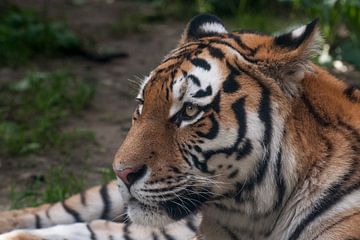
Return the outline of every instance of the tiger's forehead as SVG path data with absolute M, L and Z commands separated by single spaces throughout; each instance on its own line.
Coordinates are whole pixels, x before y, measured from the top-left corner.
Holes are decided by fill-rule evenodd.
M 169 117 L 170 117 L 177 113 L 182 107 L 184 103 L 188 102 L 202 106 L 210 104 L 218 93 L 226 76 L 225 70 L 222 65 L 222 62 L 217 59 L 211 57 L 206 53 L 202 53 L 188 61 L 183 62 L 180 67 L 181 71 L 178 71 L 172 83 L 171 89 L 172 95 L 172 102 L 169 113 Z
M 186 45 L 171 52 L 157 68 L 151 72 L 149 76 L 144 81 L 141 87 L 138 97 L 142 99 L 146 89 L 151 86 L 153 81 L 164 81 L 161 85 L 167 88 L 161 93 L 166 95 L 166 99 L 171 103 L 169 114 L 170 117 L 180 110 L 184 102 L 189 102 L 203 106 L 211 103 L 221 89 L 222 84 L 226 77 L 228 70 L 226 66 L 229 57 L 234 59 L 246 61 L 240 53 L 228 47 L 222 45 L 203 43 L 199 43 L 191 43 Z

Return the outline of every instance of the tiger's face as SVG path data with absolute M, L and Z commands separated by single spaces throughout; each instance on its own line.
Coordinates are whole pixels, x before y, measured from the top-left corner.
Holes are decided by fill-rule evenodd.
M 240 32 L 228 33 L 219 19 L 210 15 L 201 15 L 194 18 L 188 25 L 177 49 L 171 52 L 157 68 L 153 70 L 143 83 L 137 98 L 138 106 L 133 116 L 133 124 L 115 157 L 113 167 L 118 177 L 121 191 L 128 199 L 128 215 L 133 222 L 145 225 L 161 226 L 193 214 L 205 207 L 210 203 L 229 196 L 241 202 L 239 192 L 247 189 L 262 179 L 267 163 L 272 157 L 277 140 L 281 138 L 285 118 L 288 111 L 288 103 L 300 90 L 295 82 L 301 81 L 306 71 L 307 55 L 309 55 L 316 33 L 316 21 L 286 34 L 276 37 L 250 32 Z

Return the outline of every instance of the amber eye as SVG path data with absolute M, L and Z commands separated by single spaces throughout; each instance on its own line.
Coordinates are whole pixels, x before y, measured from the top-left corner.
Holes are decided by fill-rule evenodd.
M 193 104 L 188 104 L 185 108 L 185 112 L 186 116 L 190 118 L 193 117 L 198 114 L 199 110 L 199 107 L 197 105 Z

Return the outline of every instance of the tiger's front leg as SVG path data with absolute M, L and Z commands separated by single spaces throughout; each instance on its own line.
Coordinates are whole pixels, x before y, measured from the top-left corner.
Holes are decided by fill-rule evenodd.
M 70 224 L 78 222 L 88 222 L 97 219 L 103 219 L 120 221 L 121 216 L 124 212 L 124 202 L 115 181 L 105 185 L 92 188 L 80 194 L 75 195 L 64 201 L 53 204 L 45 204 L 35 208 L 29 208 L 4 212 L 0 214 L 0 233 L 7 232 L 16 229 L 29 229 L 44 228 L 60 224 Z
M 45 240 L 43 239 L 60 240 L 68 239 L 75 240 L 110 240 L 146 240 L 150 239 L 163 240 L 191 240 L 200 239 L 197 235 L 197 229 L 200 223 L 200 217 L 189 217 L 189 218 L 169 225 L 162 229 L 158 229 L 131 224 L 122 223 L 118 223 L 102 220 L 96 220 L 89 223 L 78 223 L 70 225 L 61 225 L 44 229 L 28 230 L 17 230 L 1 235 L 0 236 L 0 240 Z

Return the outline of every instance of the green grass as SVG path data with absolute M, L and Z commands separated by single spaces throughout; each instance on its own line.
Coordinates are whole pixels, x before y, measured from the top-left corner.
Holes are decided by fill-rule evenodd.
M 113 170 L 111 169 L 113 168 L 100 168 L 99 171 L 101 175 L 101 183 L 104 184 L 108 183 L 113 180 L 115 179 L 115 174 Z
M 76 171 L 76 174 L 61 167 L 56 167 L 50 169 L 44 176 L 35 176 L 23 186 L 13 186 L 9 194 L 9 200 L 11 204 L 10 209 L 17 209 L 27 207 L 35 207 L 45 203 L 54 203 L 65 199 L 84 190 L 85 184 L 84 172 Z M 105 184 L 115 179 L 115 175 L 111 168 L 99 168 L 96 172 L 96 174 L 100 174 L 101 178 L 101 184 Z
M 71 139 L 75 140 L 80 137 L 93 138 L 92 134 L 82 129 L 74 130 L 70 132 L 65 132 L 61 131 L 61 127 L 66 121 L 70 115 L 75 115 L 88 106 L 92 98 L 94 91 L 93 85 L 83 80 L 77 79 L 69 73 L 64 71 L 50 72 L 52 73 L 38 72 L 33 72 L 27 75 L 24 79 L 5 84 L 0 87 L 0 155 L 17 156 L 42 151 L 52 147 L 65 147 Z
M 63 22 L 50 20 L 35 11 L 13 7 L 5 7 L 4 9 L 0 9 L 0 64 L 5 65 L 22 65 L 27 63 L 35 57 L 42 56 L 52 56 L 67 53 L 76 52 L 81 46 L 81 41 Z
M 11 203 L 11 209 L 17 209 L 25 207 L 34 207 L 46 203 L 52 203 L 60 201 L 65 199 L 83 190 L 85 184 L 84 183 L 83 177 L 79 171 L 75 174 L 58 167 L 59 168 L 53 168 L 44 176 L 40 177 L 36 177 L 29 183 L 19 189 L 14 186 L 10 193 L 9 199 Z

